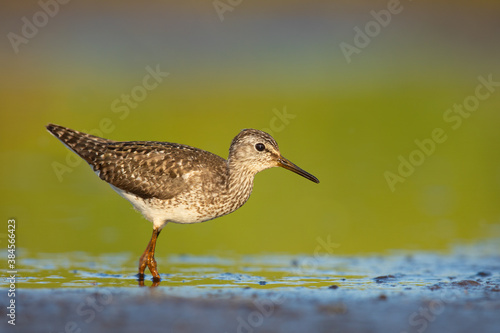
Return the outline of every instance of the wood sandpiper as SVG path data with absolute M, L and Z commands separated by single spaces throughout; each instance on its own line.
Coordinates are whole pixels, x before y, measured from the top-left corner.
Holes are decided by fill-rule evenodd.
M 105 139 L 57 125 L 49 124 L 47 130 L 89 164 L 97 175 L 134 206 L 145 218 L 153 223 L 153 234 L 139 262 L 139 280 L 143 282 L 145 267 L 149 268 L 155 282 L 160 282 L 160 277 L 154 256 L 157 237 L 168 222 L 181 223 L 195 223 L 207 221 L 230 213 L 241 207 L 248 199 L 252 190 L 254 177 L 257 173 L 266 169 L 279 166 L 292 171 L 318 184 L 317 178 L 294 164 L 282 156 L 275 140 L 268 134 L 262 131 L 253 129 L 243 129 L 232 141 L 227 160 L 207 151 L 185 145 L 166 142 L 144 141 L 134 141 L 122 142 Z

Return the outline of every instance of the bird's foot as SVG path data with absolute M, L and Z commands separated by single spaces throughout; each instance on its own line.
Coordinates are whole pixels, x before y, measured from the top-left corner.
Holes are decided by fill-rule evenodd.
M 148 253 L 145 255 L 141 256 L 139 264 L 139 272 L 137 276 L 139 281 L 144 280 L 145 276 L 144 272 L 147 266 L 153 276 L 153 282 L 160 282 L 161 280 L 160 276 L 157 269 L 157 264 L 153 254 L 152 253 Z

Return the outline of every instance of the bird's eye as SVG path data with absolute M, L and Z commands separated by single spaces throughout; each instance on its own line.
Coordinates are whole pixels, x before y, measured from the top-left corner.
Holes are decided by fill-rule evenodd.
M 257 143 L 255 146 L 256 150 L 259 151 L 264 151 L 265 147 L 265 145 L 261 143 Z

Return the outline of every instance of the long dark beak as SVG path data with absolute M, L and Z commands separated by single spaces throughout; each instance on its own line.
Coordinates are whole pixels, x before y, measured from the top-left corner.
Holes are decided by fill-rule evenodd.
M 278 166 L 282 167 L 293 172 L 298 174 L 316 183 L 319 183 L 319 181 L 316 177 L 302 169 L 287 159 L 281 156 L 278 161 Z

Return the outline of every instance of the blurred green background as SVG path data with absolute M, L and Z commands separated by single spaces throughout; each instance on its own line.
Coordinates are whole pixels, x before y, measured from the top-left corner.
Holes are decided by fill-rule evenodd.
M 152 226 L 115 192 L 43 128 L 49 121 L 83 131 L 102 132 L 105 137 L 116 140 L 152 140 L 178 142 L 202 148 L 226 157 L 231 139 L 243 128 L 271 129 L 284 156 L 322 180 L 319 186 L 285 170 L 270 169 L 256 176 L 254 191 L 248 203 L 236 212 L 208 223 L 192 225 L 168 224 L 158 242 L 157 257 L 178 253 L 203 254 L 314 253 L 320 238 L 337 244 L 334 254 L 360 254 L 393 250 L 442 250 L 458 242 L 474 242 L 500 237 L 500 87 L 496 87 L 456 129 L 443 119 L 444 112 L 475 94 L 479 75 L 500 83 L 500 3 L 496 1 L 404 1 L 385 27 L 375 22 L 371 11 L 387 10 L 387 1 L 336 2 L 324 1 L 244 1 L 233 7 L 227 0 L 214 3 L 227 9 L 220 17 L 212 1 L 84 1 L 72 1 L 57 8 L 52 4 L 53 17 L 38 13 L 43 10 L 36 0 L 3 3 L 0 15 L 2 32 L 0 97 L 1 109 L 1 217 L 17 219 L 17 244 L 28 253 L 84 251 L 93 254 L 129 251 L 140 254 L 149 240 Z M 434 153 L 419 160 L 415 140 L 428 139 L 435 128 L 442 128 L 448 140 L 436 146 Z M 384 174 L 388 171 L 397 174 L 401 156 L 408 160 L 411 154 L 420 165 L 391 190 Z M 355 46 L 356 26 L 363 30 L 367 24 L 372 38 L 347 60 L 340 47 L 345 43 Z M 170 73 L 152 90 L 140 90 L 148 67 Z M 37 33 L 24 28 L 29 37 L 15 47 L 12 32 L 22 40 L 24 17 L 39 24 Z M 136 103 L 127 106 L 120 98 L 135 91 Z M 275 115 L 285 111 L 289 116 L 284 122 Z M 58 177 L 53 166 L 67 166 Z M 1 240 L 4 245 L 7 223 Z

